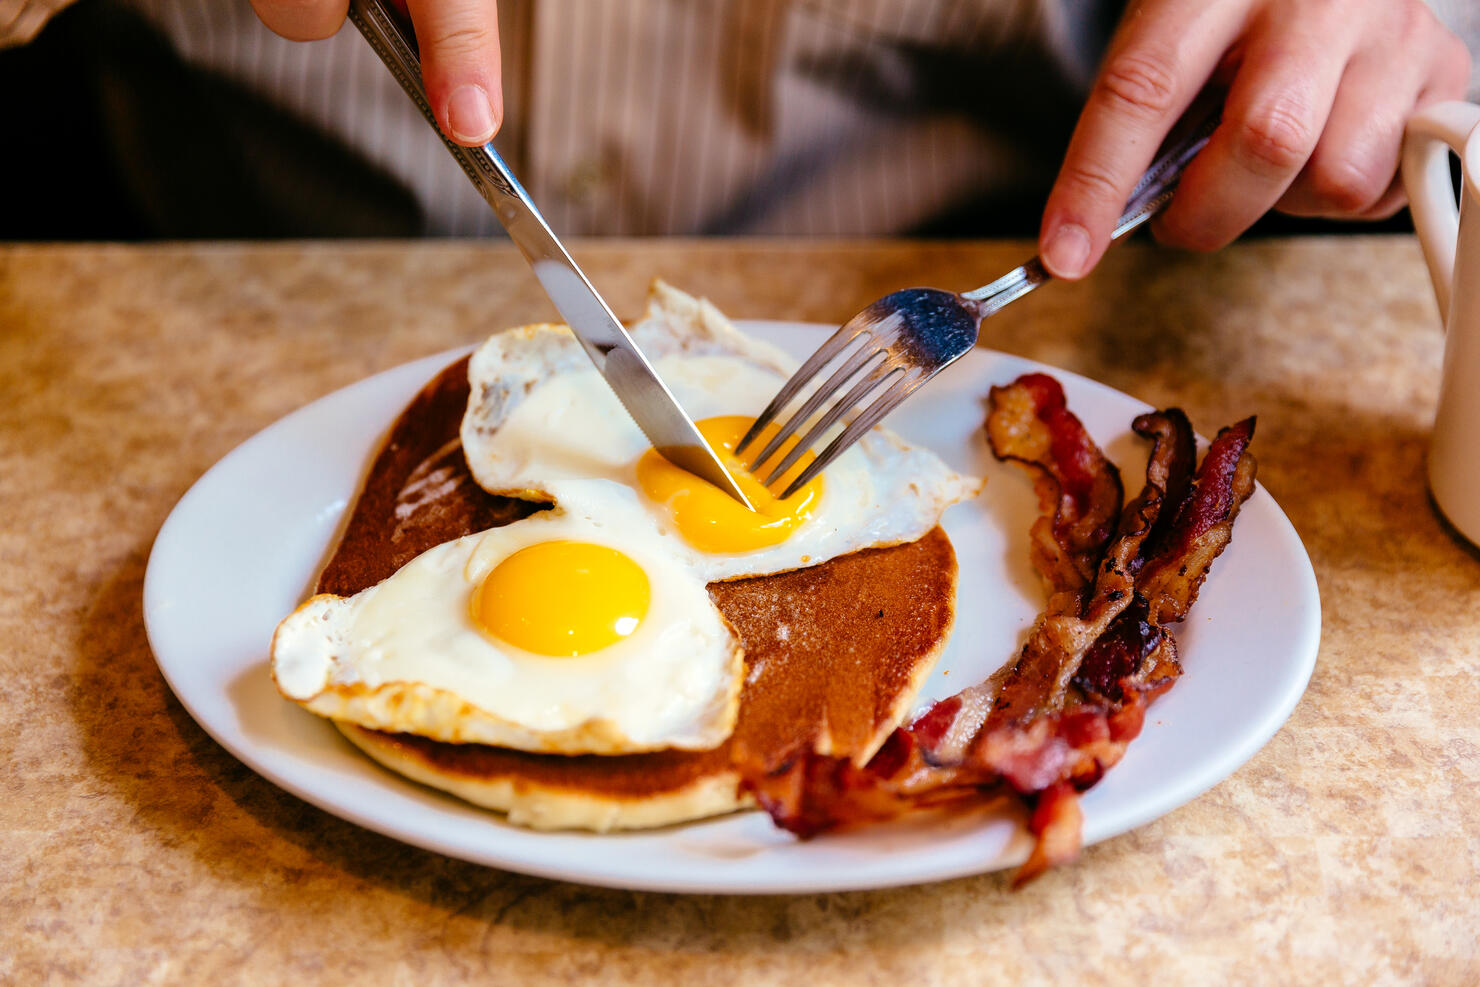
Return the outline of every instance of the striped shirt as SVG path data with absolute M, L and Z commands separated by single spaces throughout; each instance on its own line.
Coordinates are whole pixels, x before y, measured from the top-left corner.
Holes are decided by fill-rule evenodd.
M 703 234 L 859 235 L 911 230 L 992 189 L 1043 187 L 1073 113 L 1044 123 L 1059 130 L 1040 147 L 1031 147 L 1034 102 L 1047 70 L 1059 90 L 1083 93 L 1118 5 L 1102 0 L 499 0 L 507 116 L 497 143 L 559 232 L 572 235 Z M 259 23 L 247 0 L 128 0 L 167 33 L 186 62 L 224 73 L 348 144 L 408 186 L 421 203 L 428 234 L 478 236 L 497 233 L 497 222 L 416 110 L 351 26 L 325 41 L 299 44 L 279 39 Z M 0 43 L 27 37 L 68 0 L 0 0 Z M 1010 67 L 1006 75 L 985 70 L 995 60 Z M 1011 74 L 1014 64 L 1036 71 Z

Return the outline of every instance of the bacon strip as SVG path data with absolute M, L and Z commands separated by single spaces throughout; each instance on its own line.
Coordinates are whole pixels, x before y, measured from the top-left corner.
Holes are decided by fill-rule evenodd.
M 1191 470 L 1195 449 L 1191 428 L 1184 415 L 1174 410 L 1138 417 L 1132 427 L 1155 443 L 1148 467 L 1148 489 L 1164 488 L 1169 508 L 1162 511 L 1129 567 L 1135 573 L 1133 599 L 1090 647 L 1074 675 L 1080 694 L 1056 720 L 1057 730 L 1022 731 L 1020 736 L 998 736 L 989 731 L 977 741 L 974 756 L 997 767 L 1020 792 L 1047 791 L 1049 767 L 1057 767 L 1061 781 L 1080 791 L 1092 785 L 1123 756 L 1126 746 L 1141 730 L 1146 702 L 1170 688 L 1181 671 L 1174 639 L 1164 625 L 1184 618 L 1215 556 L 1227 545 L 1236 512 L 1253 490 L 1254 460 L 1245 451 L 1254 431 L 1252 418 L 1219 433 L 1194 481 Z M 1062 849 L 1072 844 L 1064 834 L 1080 817 L 1062 804 L 1076 795 L 1058 788 L 1051 813 L 1035 812 L 1031 826 L 1039 845 L 1017 878 L 1018 885 L 1065 858 Z M 1035 732 L 1046 739 L 1024 745 Z M 1001 761 L 1003 749 L 1011 750 L 1011 760 Z
M 1074 676 L 1074 684 L 1090 699 L 1105 704 L 1122 701 L 1121 680 L 1131 676 L 1142 691 L 1154 684 L 1167 689 L 1180 672 L 1174 637 L 1149 622 L 1145 601 L 1137 597 L 1092 645 Z M 1148 485 L 1160 488 L 1170 509 L 1163 509 L 1132 565 L 1139 578 L 1147 555 L 1169 542 L 1168 534 L 1190 490 L 1195 464 L 1195 437 L 1189 421 L 1179 408 L 1140 415 L 1132 422 L 1133 431 L 1154 443 L 1147 467 Z
M 1033 476 L 1041 513 L 1029 530 L 1029 556 L 1049 599 L 1033 639 L 1015 666 L 1005 667 L 982 683 L 957 693 L 950 716 L 938 705 L 932 722 L 940 731 L 928 739 L 918 732 L 926 756 L 935 763 L 959 763 L 1008 683 L 1052 683 L 1052 691 L 1062 691 L 1068 677 L 1050 674 L 1061 664 L 1056 655 L 1074 637 L 1094 636 L 1078 623 L 1081 607 L 1121 512 L 1123 490 L 1118 469 L 1108 461 L 1076 416 L 1068 410 L 1062 387 L 1053 377 L 1030 373 L 1005 386 L 990 389 L 986 433 L 996 457 L 1021 464 Z M 1015 693 L 1015 702 L 1036 705 L 1041 697 Z
M 1182 673 L 1175 640 L 1165 629 L 1149 622 L 1145 600 L 1138 596 L 1088 651 L 1073 679 L 1073 684 L 1088 701 L 1101 705 L 1123 703 L 1127 683 L 1139 692 L 1164 691 Z
M 1154 443 L 1147 466 L 1147 481 L 1140 494 L 1123 510 L 1115 537 L 1104 553 L 1093 582 L 1075 614 L 1044 612 L 1000 692 L 985 728 L 992 730 L 1018 725 L 1061 707 L 1070 683 L 1091 647 L 1111 628 L 1134 597 L 1143 546 L 1156 529 L 1167 500 L 1167 486 L 1175 481 L 1185 491 L 1186 449 L 1179 436 L 1178 419 L 1185 426 L 1186 418 L 1179 413 L 1159 418 L 1144 415 L 1136 421 L 1146 426 L 1136 430 Z
M 1062 387 L 1054 378 L 1041 374 L 1027 374 L 1005 387 L 993 387 L 989 393 L 986 431 L 992 451 L 999 459 L 1021 463 L 1034 475 L 1041 515 L 1030 528 L 1030 558 L 1050 594 L 1050 608 L 1069 610 L 1069 600 L 1055 600 L 1058 594 L 1078 594 L 1091 582 L 1121 509 L 1123 490 L 1118 469 L 1109 462 L 1068 407 Z
M 1170 688 L 1181 671 L 1175 640 L 1163 625 L 1185 618 L 1213 561 L 1229 543 L 1234 518 L 1253 489 L 1256 465 L 1247 448 L 1255 429 L 1252 417 L 1218 433 L 1191 488 L 1178 474 L 1192 459 L 1191 429 L 1179 411 L 1174 419 L 1169 413 L 1138 418 L 1134 428 L 1143 435 L 1156 428 L 1170 441 L 1168 489 L 1182 489 L 1176 508 L 1145 543 L 1148 550 L 1138 559 L 1135 600 L 1091 649 L 1074 680 L 1085 698 L 1078 716 L 1089 742 L 1069 745 L 1077 758 L 1065 758 L 1065 778 L 1040 794 L 1029 825 L 1036 839 L 1034 850 L 1014 879 L 1015 888 L 1077 854 L 1082 816 L 1077 809 L 1077 792 L 1089 787 L 1123 756 L 1126 746 L 1141 732 L 1146 702 Z M 1157 470 L 1157 456 L 1153 454 L 1147 481 Z
M 1043 375 L 1027 375 L 1006 388 L 993 388 L 987 426 L 994 453 L 1023 463 L 1036 473 L 1042 515 L 1034 525 L 1030 553 L 1050 595 L 1048 605 L 1015 664 L 986 681 L 935 704 L 908 726 L 899 728 L 866 766 L 801 750 L 778 770 L 744 780 L 777 824 L 804 837 L 839 826 L 892 818 L 906 813 L 1015 795 L 1030 805 L 1035 848 L 1014 881 L 1016 887 L 1078 854 L 1083 819 L 1077 798 L 1119 760 L 1143 727 L 1146 705 L 1172 685 L 1180 673 L 1175 640 L 1165 625 L 1184 619 L 1215 557 L 1227 546 L 1237 512 L 1254 488 L 1255 462 L 1246 450 L 1255 429 L 1252 417 L 1220 432 L 1194 475 L 1195 447 L 1190 423 L 1177 408 L 1137 417 L 1132 428 L 1152 443 L 1144 490 L 1121 511 L 1119 477 L 1065 406 L 1057 382 Z M 1119 522 L 1112 531 L 1107 520 L 1119 512 Z
M 1082 843 L 1081 839 L 1083 816 L 1076 790 L 1067 782 L 1057 782 L 1039 794 L 1029 822 L 1029 828 L 1036 838 L 1035 845 L 1028 858 L 1015 875 L 1013 881 L 1014 889 L 1020 888 L 1050 868 L 1071 860 L 1077 855 Z
M 1153 619 L 1159 624 L 1184 620 L 1214 560 L 1229 544 L 1234 517 L 1255 486 L 1256 461 L 1246 452 L 1254 433 L 1255 421 L 1252 417 L 1220 431 L 1209 448 L 1192 489 L 1182 501 L 1172 523 L 1137 577 L 1137 589 L 1148 601 Z

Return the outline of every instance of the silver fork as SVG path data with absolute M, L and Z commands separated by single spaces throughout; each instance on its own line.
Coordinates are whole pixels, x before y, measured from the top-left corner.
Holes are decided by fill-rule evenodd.
M 932 288 L 907 288 L 882 297 L 851 318 L 828 340 L 783 385 L 735 449 L 739 456 L 793 399 L 836 358 L 843 361 L 747 464 L 756 472 L 806 423 L 812 425 L 762 481 L 767 487 L 775 483 L 851 408 L 857 411 L 844 428 L 784 490 L 781 499 L 789 498 L 915 391 L 976 345 L 980 322 L 1052 278 L 1036 256 L 991 284 L 960 294 Z M 1134 189 L 1111 238 L 1120 239 L 1145 223 L 1169 202 L 1184 168 L 1207 142 L 1220 117 L 1207 103 L 1183 119 L 1182 136 L 1171 139 Z M 813 422 L 814 415 L 856 377 L 848 391 Z M 886 389 L 865 408 L 861 404 L 880 387 Z

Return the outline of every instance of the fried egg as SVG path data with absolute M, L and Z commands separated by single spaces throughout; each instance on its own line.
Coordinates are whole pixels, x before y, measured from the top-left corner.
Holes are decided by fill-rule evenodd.
M 496 334 L 470 360 L 471 399 L 459 433 L 470 472 L 485 490 L 553 504 L 529 518 L 433 547 L 380 583 L 351 597 L 314 596 L 280 624 L 272 643 L 272 671 L 281 692 L 319 714 L 370 728 L 410 733 L 453 743 L 482 743 L 542 753 L 621 754 L 670 748 L 709 749 L 721 744 L 734 727 L 744 670 L 741 644 L 706 592 L 708 582 L 790 571 L 864 549 L 916 540 L 935 526 L 946 507 L 977 492 L 980 481 L 953 472 L 937 456 L 877 427 L 796 494 L 780 501 L 738 462 L 732 449 L 795 365 L 783 352 L 739 332 L 713 307 L 658 282 L 634 336 L 756 505 L 755 513 L 656 454 L 565 327 L 539 324 Z M 774 489 L 780 489 L 811 460 L 807 454 Z
M 471 357 L 469 372 L 471 395 L 460 436 L 472 476 L 487 492 L 549 501 L 599 517 L 605 499 L 633 490 L 665 540 L 670 554 L 706 582 L 776 573 L 813 565 L 863 549 L 912 541 L 929 532 L 949 505 L 977 493 L 981 481 L 955 473 L 931 451 L 915 447 L 884 428 L 875 428 L 829 466 L 823 475 L 783 502 L 772 495 L 733 457 L 733 447 L 796 365 L 786 353 L 737 331 L 713 306 L 656 281 L 646 315 L 630 331 L 662 377 L 736 475 L 759 510 L 752 513 L 713 486 L 663 461 L 652 449 L 566 327 L 547 324 L 523 327 L 494 335 Z M 811 460 L 804 456 L 787 476 L 795 476 Z
M 710 749 L 733 730 L 744 668 L 740 643 L 705 591 L 705 581 L 674 557 L 633 490 L 610 491 L 597 514 L 567 505 L 431 548 L 376 585 L 351 597 L 314 596 L 280 624 L 271 645 L 272 672 L 281 692 L 318 714 L 376 729 L 406 732 L 455 743 L 481 743 L 537 752 L 620 754 L 668 748 Z

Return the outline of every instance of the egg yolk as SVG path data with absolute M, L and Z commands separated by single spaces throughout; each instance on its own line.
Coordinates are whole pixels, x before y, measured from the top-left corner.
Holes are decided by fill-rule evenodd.
M 628 556 L 610 547 L 561 539 L 532 545 L 507 556 L 487 575 L 471 597 L 471 613 L 476 625 L 492 636 L 524 650 L 547 656 L 577 656 L 600 650 L 632 634 L 647 613 L 650 601 L 650 585 L 645 571 Z
M 649 450 L 637 461 L 637 482 L 649 498 L 667 507 L 680 534 L 688 543 L 704 552 L 739 553 L 780 544 L 810 517 L 822 492 L 822 476 L 815 477 L 785 501 L 780 499 L 752 474 L 733 451 L 754 420 L 743 416 L 722 416 L 696 422 L 699 429 L 756 509 L 753 513 L 722 490 L 667 461 L 654 450 Z M 809 450 L 773 486 L 776 491 L 783 490 L 816 458 Z M 785 442 L 759 470 L 763 477 L 795 445 L 799 435 Z M 746 451 L 758 453 L 779 429 L 771 424 Z

